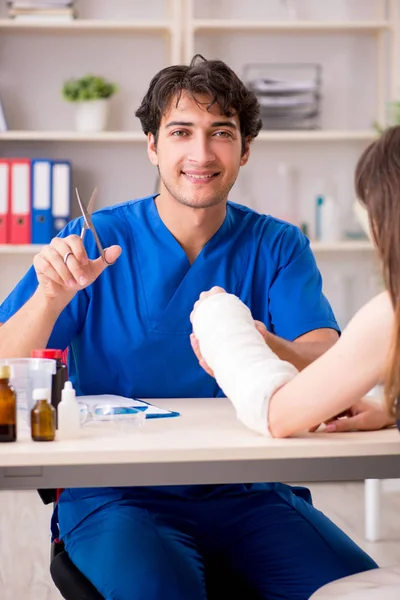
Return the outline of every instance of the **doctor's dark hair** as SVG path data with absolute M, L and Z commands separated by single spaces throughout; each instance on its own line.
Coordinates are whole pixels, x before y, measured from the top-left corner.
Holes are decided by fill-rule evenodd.
M 395 315 L 395 320 L 392 340 L 391 353 L 388 361 L 385 382 L 385 395 L 388 408 L 391 414 L 395 413 L 397 399 L 400 395 L 400 125 L 390 128 L 379 138 L 366 148 L 358 162 L 355 174 L 355 185 L 357 196 L 368 211 L 371 234 L 376 245 L 382 264 L 385 284 L 390 296 Z
M 234 72 L 223 62 L 219 60 L 206 60 L 203 56 L 196 54 L 189 65 L 176 65 L 165 68 L 157 73 L 152 80 L 148 90 L 135 114 L 140 119 L 143 131 L 146 135 L 152 132 L 156 142 L 162 116 L 169 108 L 171 101 L 175 100 L 177 106 L 183 91 L 188 93 L 200 106 L 204 106 L 197 99 L 199 95 L 206 95 L 211 99 L 205 107 L 210 110 L 212 106 L 218 105 L 223 115 L 229 117 L 237 114 L 239 120 L 242 139 L 242 153 L 244 153 L 247 139 L 253 140 L 258 134 L 262 126 L 259 103 L 254 93 L 249 90 Z

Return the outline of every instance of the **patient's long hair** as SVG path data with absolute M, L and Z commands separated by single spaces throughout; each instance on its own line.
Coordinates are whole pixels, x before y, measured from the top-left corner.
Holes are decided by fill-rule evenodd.
M 389 129 L 364 151 L 357 164 L 355 175 L 355 186 L 357 195 L 368 211 L 371 232 L 381 258 L 385 283 L 391 299 L 395 314 L 395 321 L 390 358 L 388 362 L 385 383 L 385 395 L 388 408 L 391 414 L 395 412 L 396 400 L 400 395 L 400 125 Z

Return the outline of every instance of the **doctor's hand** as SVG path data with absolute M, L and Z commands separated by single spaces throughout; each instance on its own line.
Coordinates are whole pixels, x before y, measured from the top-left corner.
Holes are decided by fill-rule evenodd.
M 115 245 L 105 249 L 106 262 L 100 257 L 94 260 L 89 260 L 81 238 L 77 235 L 71 235 L 64 238 L 56 237 L 34 257 L 33 264 L 39 284 L 38 290 L 48 299 L 57 299 L 66 305 L 70 302 L 77 292 L 91 285 L 109 264 L 114 263 L 122 252 L 120 246 Z
M 395 418 L 389 415 L 385 405 L 381 405 L 380 403 L 363 398 L 353 405 L 351 408 L 325 423 L 325 432 L 331 433 L 340 432 L 378 430 L 395 424 Z

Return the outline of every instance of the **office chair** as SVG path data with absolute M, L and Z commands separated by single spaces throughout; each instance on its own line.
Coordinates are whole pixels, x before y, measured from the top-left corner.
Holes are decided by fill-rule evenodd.
M 50 567 L 50 572 L 54 583 L 65 600 L 105 600 L 93 585 L 77 568 L 72 562 L 65 550 L 62 542 L 57 541 L 52 543 L 52 557 Z
M 105 600 L 93 585 L 79 570 L 70 559 L 65 549 L 62 541 L 55 539 L 51 545 L 51 551 L 50 572 L 53 582 L 65 600 Z M 62 490 L 48 489 L 40 489 L 38 492 L 44 504 L 48 504 L 52 503 L 56 506 L 59 495 Z M 57 534 L 53 530 L 53 537 Z M 53 519 L 52 524 L 57 519 Z

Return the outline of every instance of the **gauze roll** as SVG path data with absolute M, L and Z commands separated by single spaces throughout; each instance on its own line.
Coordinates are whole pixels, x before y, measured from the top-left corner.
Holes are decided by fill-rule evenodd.
M 272 351 L 256 328 L 250 311 L 234 294 L 218 293 L 207 298 L 198 304 L 192 316 L 193 331 L 199 343 L 201 354 L 213 371 L 218 384 L 235 407 L 238 419 L 249 428 L 264 435 L 270 435 L 268 424 L 268 412 L 270 398 L 276 390 L 289 381 L 299 372 L 291 363 L 282 360 Z

